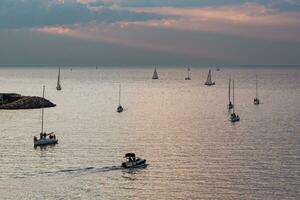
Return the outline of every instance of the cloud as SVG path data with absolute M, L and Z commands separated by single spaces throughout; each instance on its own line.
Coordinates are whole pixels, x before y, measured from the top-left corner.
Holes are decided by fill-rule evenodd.
M 0 5 L 0 28 L 25 28 L 49 26 L 68 25 L 85 23 L 96 22 L 105 22 L 128 21 L 137 21 L 162 18 L 162 16 L 160 15 L 148 13 L 144 13 L 125 10 L 119 10 L 111 8 L 105 4 L 105 1 L 77 0 L 79 1 L 71 0 L 25 0 L 21 1 L 15 0 L 1 0 Z

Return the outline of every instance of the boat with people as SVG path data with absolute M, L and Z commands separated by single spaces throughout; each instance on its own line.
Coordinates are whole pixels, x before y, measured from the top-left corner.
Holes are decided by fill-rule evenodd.
M 122 167 L 125 168 L 142 168 L 147 166 L 146 161 L 145 159 L 142 159 L 138 157 L 136 157 L 135 153 L 126 153 L 124 158 L 127 159 L 126 161 L 122 163 Z
M 260 104 L 260 100 L 258 98 L 258 79 L 256 74 L 256 95 L 254 99 L 254 103 L 253 101 L 254 105 L 259 105 Z
M 209 69 L 209 71 L 206 82 L 205 81 L 205 85 L 210 86 L 215 85 L 215 82 L 213 82 L 211 77 L 212 77 L 211 73 L 211 69 Z
M 121 104 L 120 105 L 121 91 L 121 83 L 119 86 L 119 104 L 117 108 L 117 112 L 119 113 L 123 112 L 124 109 L 123 108 Z
M 159 79 L 158 74 L 156 68 L 156 66 L 153 73 L 152 79 Z
M 56 90 L 60 91 L 62 88 L 60 84 L 60 68 L 59 66 L 58 74 L 57 83 Z
M 235 122 L 241 121 L 240 120 L 239 114 L 238 116 L 235 112 L 235 109 L 236 105 L 235 107 L 234 96 L 234 80 L 232 81 L 233 83 L 233 109 L 231 110 L 233 110 L 230 116 L 230 121 L 234 123 Z
M 42 115 L 41 126 L 41 130 L 39 140 L 37 136 L 34 136 L 33 141 L 35 148 L 36 146 L 53 145 L 58 143 L 58 139 L 57 139 L 55 134 L 52 132 L 48 133 L 44 132 L 44 107 L 42 107 Z M 45 91 L 45 86 L 43 86 L 43 97 L 44 99 Z

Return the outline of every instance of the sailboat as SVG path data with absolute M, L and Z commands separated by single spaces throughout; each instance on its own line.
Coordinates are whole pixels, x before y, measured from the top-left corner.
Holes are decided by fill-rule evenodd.
M 121 83 L 119 86 L 119 104 L 117 108 L 117 112 L 119 113 L 123 112 L 123 108 L 120 103 L 121 93 Z
M 60 68 L 59 66 L 58 75 L 57 84 L 56 89 L 59 91 L 62 89 L 60 83 Z
M 211 69 L 209 69 L 209 71 L 206 82 L 205 81 L 205 85 L 210 86 L 215 85 L 215 82 L 212 82 L 211 77 Z
M 256 76 L 256 97 L 254 99 L 254 104 L 256 105 L 260 104 L 260 102 L 258 98 L 258 83 L 257 74 Z
M 231 101 L 231 96 L 230 98 L 231 94 L 230 92 L 231 88 L 231 75 L 229 78 L 229 89 L 228 98 L 229 102 L 228 106 L 227 106 L 229 110 L 233 108 L 233 105 Z
M 42 114 L 41 129 L 40 136 L 39 140 L 35 135 L 33 139 L 34 144 L 35 148 L 37 146 L 49 145 L 56 144 L 58 143 L 58 140 L 53 132 L 48 133 L 44 132 L 44 107 L 42 107 Z M 45 90 L 45 86 L 43 86 L 43 97 L 44 99 Z
M 185 77 L 185 80 L 191 80 L 190 75 L 190 69 L 191 68 L 187 67 L 187 75 L 189 76 Z
M 153 73 L 152 79 L 159 79 L 158 74 L 156 68 L 156 66 Z
M 234 123 L 235 122 L 236 122 L 240 121 L 240 117 L 235 113 L 235 109 L 234 98 L 234 79 L 233 82 L 233 111 L 230 116 L 230 121 Z

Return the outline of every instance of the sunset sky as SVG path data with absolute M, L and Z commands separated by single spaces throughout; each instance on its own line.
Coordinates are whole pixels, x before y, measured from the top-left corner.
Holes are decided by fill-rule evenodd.
M 76 65 L 80 66 L 109 65 L 176 65 L 189 64 L 198 66 L 217 65 L 296 65 L 300 64 L 300 0 L 255 0 L 251 1 L 243 0 L 0 0 L 0 66 L 37 66 Z

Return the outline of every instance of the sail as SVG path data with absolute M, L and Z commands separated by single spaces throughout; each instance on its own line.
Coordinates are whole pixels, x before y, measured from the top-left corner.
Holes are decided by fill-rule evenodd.
M 152 79 L 158 79 L 158 74 L 156 70 L 156 66 L 153 73 Z
M 211 78 L 211 71 L 210 69 L 207 77 L 206 84 L 211 85 L 213 84 Z
M 59 66 L 58 76 L 56 89 L 59 90 L 61 90 L 60 79 L 60 68 Z

